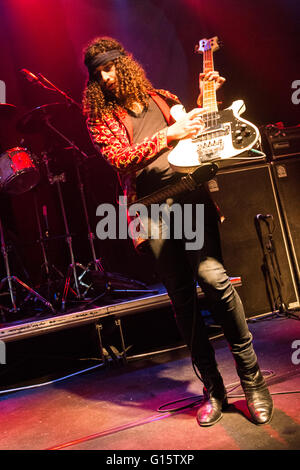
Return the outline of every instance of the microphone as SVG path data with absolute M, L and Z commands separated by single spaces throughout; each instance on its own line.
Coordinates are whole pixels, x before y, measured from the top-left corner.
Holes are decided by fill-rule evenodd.
M 26 79 L 31 82 L 39 82 L 40 84 L 40 81 L 38 77 L 34 74 L 26 69 L 21 69 L 20 72 L 23 73 Z

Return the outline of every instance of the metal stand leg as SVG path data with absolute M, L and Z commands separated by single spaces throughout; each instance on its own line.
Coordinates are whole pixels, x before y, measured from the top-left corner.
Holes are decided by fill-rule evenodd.
M 0 218 L 0 223 L 1 243 L 1 249 L 4 261 L 7 277 L 1 281 L 1 287 L 7 280 L 9 289 L 9 291 L 12 305 L 14 313 L 15 311 L 16 313 L 18 309 L 17 309 L 15 297 L 13 291 L 12 282 L 12 278 L 11 276 L 9 263 L 8 259 L 7 248 L 5 243 L 4 236 L 3 228 L 1 219 Z
M 18 309 L 13 289 L 13 283 L 18 284 L 27 290 L 37 299 L 41 301 L 44 305 L 51 309 L 52 313 L 56 313 L 55 309 L 53 308 L 52 304 L 45 299 L 30 287 L 22 281 L 15 276 L 11 276 L 10 268 L 9 263 L 6 244 L 5 243 L 3 228 L 1 218 L 0 219 L 0 223 L 1 245 L 1 249 L 4 260 L 7 277 L 1 281 L 1 288 L 7 281 L 12 305 L 12 311 L 17 313 Z
M 36 217 L 39 233 L 39 241 L 41 248 L 43 260 L 42 268 L 45 272 L 46 282 L 47 286 L 48 300 L 50 300 L 52 295 L 51 290 L 51 284 L 57 280 L 63 280 L 64 276 L 60 270 L 53 264 L 49 263 L 46 248 L 46 243 L 49 239 L 49 232 L 47 218 L 46 214 L 46 228 L 45 235 L 43 236 L 38 206 L 36 192 L 34 192 L 34 201 Z M 43 209 L 44 212 L 44 206 Z
M 96 327 L 99 343 L 101 359 L 104 365 L 106 362 L 106 360 L 103 349 L 103 345 L 101 332 L 102 328 L 103 328 L 101 323 L 95 325 Z
M 122 350 L 123 353 L 122 358 L 125 363 L 127 363 L 126 347 L 125 344 L 123 332 L 121 321 L 120 319 L 116 319 L 115 322 L 116 326 L 119 328 L 119 332 L 121 340 Z
M 65 227 L 66 236 L 66 240 L 69 250 L 70 258 L 71 262 L 68 269 L 61 306 L 63 312 L 65 309 L 66 301 L 68 293 L 70 286 L 71 280 L 73 277 L 76 295 L 79 300 L 83 297 L 80 291 L 78 275 L 76 269 L 78 267 L 83 270 L 87 270 L 82 264 L 74 262 L 75 260 L 72 242 L 72 237 L 70 233 L 63 200 L 60 182 L 61 182 L 61 177 L 56 177 L 55 180 L 59 196 L 60 203 Z
M 76 169 L 77 173 L 78 185 L 81 197 L 82 205 L 86 222 L 88 233 L 88 238 L 90 245 L 92 256 L 92 260 L 88 265 L 88 266 L 93 265 L 95 270 L 100 271 L 104 271 L 104 270 L 99 259 L 97 259 L 95 249 L 94 242 L 95 236 L 91 229 L 85 196 L 84 187 L 79 169 L 79 165 L 77 163 Z
M 67 272 L 62 301 L 61 305 L 62 311 L 65 311 L 67 295 L 70 289 L 78 299 L 82 299 L 83 295 L 81 294 L 79 285 L 79 281 L 76 269 L 78 267 L 84 271 L 87 269 L 81 264 L 75 262 L 72 240 L 67 219 L 63 197 L 61 189 L 61 182 L 65 182 L 65 175 L 63 172 L 62 174 L 53 176 L 49 168 L 49 161 L 46 151 L 43 155 L 43 160 L 46 166 L 47 173 L 50 184 L 56 184 L 64 224 L 66 241 L 68 246 L 70 258 L 70 264 Z M 74 281 L 74 287 L 75 291 L 71 288 L 71 277 Z

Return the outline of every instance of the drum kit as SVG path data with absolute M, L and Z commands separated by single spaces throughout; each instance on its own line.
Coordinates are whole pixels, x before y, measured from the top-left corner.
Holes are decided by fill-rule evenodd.
M 42 149 L 38 156 L 26 147 L 16 146 L 3 151 L 0 157 L 0 194 L 10 197 L 22 195 L 29 192 L 33 192 L 36 223 L 39 234 L 39 240 L 43 261 L 42 265 L 45 271 L 47 288 L 44 296 L 11 272 L 8 247 L 4 235 L 3 223 L 0 216 L 0 225 L 1 247 L 6 276 L 0 283 L 0 294 L 7 285 L 10 305 L 6 306 L 0 303 L 0 313 L 4 321 L 8 321 L 7 313 L 22 311 L 23 304 L 18 304 L 16 297 L 16 287 L 21 288 L 26 295 L 25 302 L 32 299 L 42 305 L 42 311 L 46 311 L 52 315 L 66 311 L 69 297 L 86 305 L 94 304 L 108 293 L 115 291 L 131 294 L 149 292 L 144 283 L 130 279 L 117 273 L 109 273 L 104 269 L 102 259 L 96 258 L 95 239 L 90 223 L 85 191 L 80 168 L 81 164 L 93 155 L 88 154 L 71 138 L 57 126 L 57 122 L 66 120 L 65 114 L 79 117 L 82 123 L 82 129 L 86 129 L 80 108 L 72 103 L 51 103 L 35 108 L 18 119 L 16 126 L 17 131 L 21 136 L 42 134 L 46 132 L 58 138 L 64 149 L 68 148 L 76 154 L 75 163 L 77 180 L 92 259 L 86 266 L 76 261 L 73 246 L 73 236 L 70 231 L 68 217 L 61 185 L 65 182 L 65 174 L 54 174 L 51 170 L 51 151 L 47 148 Z M 49 262 L 47 251 L 47 244 L 49 240 L 49 230 L 43 233 L 35 188 L 40 184 L 42 167 L 46 174 L 46 179 L 56 190 L 64 228 L 64 238 L 66 242 L 69 265 L 65 276 Z M 0 104 L 0 124 L 2 132 L 16 114 L 17 110 L 16 106 L 9 104 Z M 60 282 L 61 289 L 59 293 L 53 291 L 52 287 L 53 279 L 53 268 L 56 276 Z M 47 214 L 43 213 L 44 217 L 47 223 Z M 26 141 L 21 138 L 21 145 Z M 48 209 L 43 205 L 43 211 Z

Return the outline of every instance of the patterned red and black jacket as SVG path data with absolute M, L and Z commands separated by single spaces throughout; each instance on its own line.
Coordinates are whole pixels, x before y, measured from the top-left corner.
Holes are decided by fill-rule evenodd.
M 133 132 L 131 119 L 125 110 L 121 110 L 116 116 L 105 119 L 92 121 L 88 119 L 87 126 L 93 143 L 97 150 L 112 167 L 117 171 L 122 189 L 128 200 L 128 205 L 136 201 L 136 172 L 142 168 L 148 165 L 151 160 L 157 157 L 160 152 L 168 147 L 167 140 L 167 128 L 173 121 L 170 114 L 170 109 L 174 104 L 178 104 L 179 100 L 176 96 L 165 90 L 156 90 L 149 93 L 163 113 L 166 120 L 166 127 L 150 137 L 145 138 L 142 142 L 133 145 Z
M 174 122 L 169 111 L 173 105 L 180 103 L 179 98 L 166 90 L 157 90 L 148 92 L 161 110 L 166 120 L 166 127 L 150 137 L 145 138 L 142 142 L 133 145 L 133 132 L 131 119 L 125 110 L 120 110 L 115 116 L 93 121 L 87 119 L 87 125 L 90 136 L 96 149 L 103 157 L 118 173 L 119 180 L 124 194 L 127 197 L 128 205 L 136 201 L 136 175 L 137 171 L 148 165 L 151 160 L 156 158 L 161 151 L 168 148 L 167 137 L 167 127 Z M 136 247 L 143 240 L 133 240 Z

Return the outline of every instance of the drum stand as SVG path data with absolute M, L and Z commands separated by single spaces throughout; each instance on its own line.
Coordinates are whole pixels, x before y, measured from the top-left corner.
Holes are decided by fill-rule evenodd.
M 78 267 L 85 272 L 86 268 L 82 264 L 75 262 L 72 239 L 70 232 L 65 209 L 61 188 L 61 182 L 65 182 L 65 177 L 64 173 L 59 175 L 53 176 L 49 168 L 49 161 L 48 156 L 45 151 L 43 154 L 43 160 L 46 166 L 47 171 L 48 179 L 51 185 L 55 184 L 58 192 L 59 200 L 65 228 L 65 236 L 69 251 L 70 259 L 70 264 L 68 268 L 65 283 L 64 289 L 62 297 L 61 308 L 62 311 L 65 311 L 66 303 L 67 296 L 70 289 L 76 296 L 79 301 L 85 296 L 81 294 L 79 284 L 79 279 L 76 268 Z M 75 293 L 71 286 L 71 282 L 72 276 L 74 281 L 74 285 Z
M 74 257 L 71 244 L 71 237 L 70 237 L 62 199 L 60 186 L 58 184 L 58 190 L 59 192 L 61 205 L 64 216 L 66 231 L 68 235 L 69 248 L 71 257 L 71 263 L 68 271 L 62 302 L 62 308 L 64 311 L 66 299 L 70 285 L 70 278 L 73 274 L 78 298 L 84 298 L 87 292 L 91 286 L 84 284 L 82 281 L 83 276 L 89 271 L 90 266 L 94 266 L 95 270 L 100 274 L 101 271 L 101 277 L 105 279 L 107 278 L 106 272 L 101 264 L 101 260 L 96 258 L 94 243 L 95 236 L 91 229 L 85 196 L 84 187 L 79 169 L 79 165 L 76 160 L 76 166 L 77 176 L 83 209 L 88 231 L 88 235 L 92 256 L 92 261 L 87 264 L 89 265 L 85 268 L 77 262 L 76 265 L 81 267 L 84 270 L 80 277 L 77 277 L 76 268 L 74 261 Z M 89 159 L 88 155 L 84 152 L 72 141 L 63 134 L 54 126 L 50 122 L 48 118 L 45 118 L 45 123 L 52 131 L 58 135 L 70 145 L 74 152 L 79 154 L 85 159 Z M 118 290 L 118 292 L 131 293 L 129 294 L 137 293 L 141 293 L 141 289 L 135 289 L 133 284 L 133 288 L 131 289 Z M 82 297 L 80 297 L 78 282 L 80 281 L 81 285 L 86 286 L 86 290 Z M 106 287 L 104 292 L 94 300 L 104 296 L 107 292 L 111 290 L 109 283 L 106 283 Z M 45 158 L 48 173 L 49 175 L 48 160 L 49 159 Z
M 92 260 L 88 266 L 93 265 L 96 271 L 104 271 L 103 266 L 102 268 L 101 262 L 96 256 L 94 244 L 95 235 L 93 233 L 91 229 L 85 196 L 84 187 L 79 169 L 79 165 L 76 160 L 76 168 L 78 184 L 79 189 L 86 223 L 88 231 L 88 237 L 90 245 L 92 256 Z M 48 118 L 44 121 L 48 127 L 57 134 L 70 145 L 73 151 L 81 155 L 85 159 L 89 159 L 88 155 L 79 148 L 74 142 L 69 139 L 50 123 Z
M 8 257 L 8 252 L 4 237 L 4 233 L 1 218 L 0 219 L 0 227 L 1 245 L 1 249 L 4 261 L 7 277 L 1 280 L 0 287 L 1 289 L 7 281 L 9 290 L 12 305 L 12 309 L 8 311 L 12 311 L 15 313 L 19 310 L 17 306 L 13 288 L 13 283 L 18 284 L 24 288 L 28 291 L 30 295 L 32 295 L 37 299 L 41 301 L 44 305 L 51 309 L 51 311 L 55 314 L 56 312 L 51 303 L 49 302 L 40 295 L 30 287 L 22 281 L 15 276 L 11 275 Z

